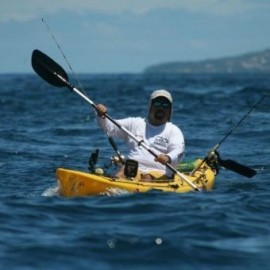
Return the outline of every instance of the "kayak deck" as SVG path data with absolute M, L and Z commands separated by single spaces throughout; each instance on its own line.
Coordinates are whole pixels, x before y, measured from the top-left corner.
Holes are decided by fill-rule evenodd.
M 194 191 L 192 187 L 181 179 L 178 175 L 173 179 L 151 181 L 147 182 L 135 180 L 118 178 L 115 177 L 85 172 L 61 168 L 58 168 L 56 172 L 56 176 L 59 188 L 59 193 L 61 196 L 70 197 L 97 195 L 106 195 L 114 193 L 116 189 L 133 193 L 136 192 L 147 192 L 152 190 L 156 190 L 166 192 L 173 192 L 182 193 Z M 207 164 L 203 164 L 195 173 L 192 177 L 186 173 L 185 176 L 198 187 L 205 190 L 211 190 L 213 187 L 215 179 L 215 171 L 210 168 Z

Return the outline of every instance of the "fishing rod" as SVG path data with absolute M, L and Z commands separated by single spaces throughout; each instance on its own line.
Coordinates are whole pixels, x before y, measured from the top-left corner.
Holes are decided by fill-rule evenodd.
M 79 85 L 81 90 L 82 90 L 85 95 L 86 96 L 88 97 L 86 92 L 82 85 L 78 77 L 74 71 L 71 65 L 61 47 L 54 34 L 53 34 L 51 29 L 47 22 L 46 22 L 44 18 L 42 18 L 42 21 L 49 33 L 51 37 L 57 46 L 62 56 L 66 62 L 75 79 Z M 118 150 L 116 145 L 112 137 L 107 133 L 106 134 L 110 143 L 112 147 L 115 151 L 121 163 L 124 164 L 124 162 L 123 158 Z
M 261 95 L 261 97 L 249 110 L 239 121 L 231 130 L 227 133 L 213 149 L 216 150 L 217 150 L 224 141 L 239 127 L 242 123 L 250 114 L 259 104 L 260 103 L 261 103 L 264 98 L 269 95 L 270 92 L 265 93 L 262 97 Z
M 74 71 L 71 65 L 62 49 L 54 34 L 53 34 L 51 29 L 47 22 L 46 22 L 44 18 L 42 18 L 42 21 L 47 29 L 51 37 L 57 46 L 60 52 L 67 64 L 75 79 L 79 85 L 79 86 L 84 93 L 86 95 L 87 95 L 86 92 L 83 87 L 78 77 Z
M 260 97 L 260 98 L 248 111 L 237 123 L 234 127 L 229 130 L 225 135 L 208 153 L 203 159 L 190 173 L 190 175 L 193 175 L 202 165 L 205 161 L 215 155 L 217 155 L 218 160 L 221 166 L 232 170 L 248 177 L 251 177 L 256 174 L 256 171 L 248 167 L 231 160 L 222 160 L 216 152 L 221 145 L 242 123 L 251 113 L 262 101 L 264 99 L 270 94 L 270 90 Z
M 111 136 L 110 136 L 108 132 L 106 132 L 106 134 L 110 143 L 112 147 L 116 153 L 118 159 L 120 163 L 120 164 L 124 165 L 125 163 L 124 157 L 123 157 L 118 149 L 118 148 L 115 142 Z

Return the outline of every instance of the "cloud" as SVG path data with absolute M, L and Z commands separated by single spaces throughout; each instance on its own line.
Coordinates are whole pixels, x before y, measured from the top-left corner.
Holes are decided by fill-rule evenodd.
M 63 1 L 45 0 L 12 0 L 8 1 L 6 0 L 5 3 L 1 3 L 0 18 L 0 22 L 17 21 L 26 21 L 44 16 L 55 14 L 64 10 L 76 13 L 92 11 L 110 14 L 114 14 L 126 12 L 126 11 L 139 14 L 146 13 L 156 9 L 179 9 L 184 11 L 195 12 L 224 16 L 236 13 L 252 11 L 252 10 L 270 8 L 270 2 L 267 0 L 256 1 L 252 0 L 202 0 L 152 0 L 137 0 L 135 1 L 119 0 L 110 1 L 112 0 L 91 0 L 67 0 Z

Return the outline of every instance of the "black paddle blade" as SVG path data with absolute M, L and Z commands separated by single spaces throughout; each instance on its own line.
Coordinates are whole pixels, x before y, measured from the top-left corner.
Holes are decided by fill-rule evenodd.
M 68 76 L 63 68 L 53 60 L 45 54 L 37 49 L 33 51 L 32 56 L 32 66 L 35 72 L 43 79 L 52 85 L 59 87 L 69 86 L 68 80 L 69 82 Z
M 218 163 L 219 161 L 220 166 L 224 167 L 225 168 L 235 172 L 246 177 L 251 178 L 255 175 L 256 175 L 256 171 L 255 170 L 251 168 L 241 164 L 235 161 L 228 159 L 230 160 L 223 160 L 219 158 Z

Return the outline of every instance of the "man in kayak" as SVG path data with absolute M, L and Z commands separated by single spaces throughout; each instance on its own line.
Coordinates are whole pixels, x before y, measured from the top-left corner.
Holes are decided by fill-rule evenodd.
M 172 178 L 172 173 L 170 169 L 166 168 L 165 164 L 169 163 L 175 168 L 183 158 L 185 148 L 184 137 L 180 129 L 175 125 L 171 123 L 173 98 L 169 92 L 165 90 L 155 90 L 150 97 L 148 107 L 148 114 L 147 119 L 139 117 L 131 117 L 119 120 L 116 120 L 120 126 L 124 127 L 132 133 L 139 141 L 143 141 L 148 146 L 157 154 L 156 158 L 145 149 L 141 147 L 131 138 L 114 124 L 105 117 L 108 108 L 102 104 L 98 104 L 96 107 L 98 121 L 103 130 L 111 136 L 121 138 L 127 143 L 128 151 L 128 159 L 136 160 L 139 164 L 139 168 L 137 176 L 139 179 L 148 181 L 157 178 Z M 116 175 L 117 177 L 125 178 L 124 171 L 123 167 Z

